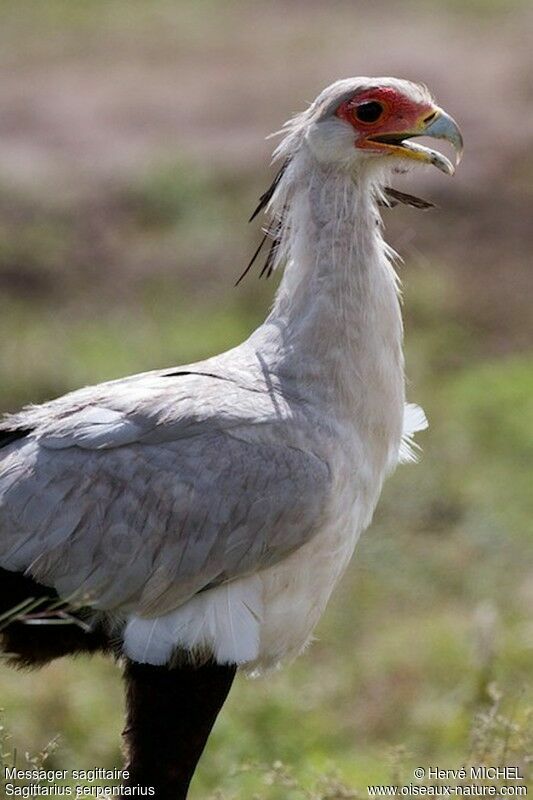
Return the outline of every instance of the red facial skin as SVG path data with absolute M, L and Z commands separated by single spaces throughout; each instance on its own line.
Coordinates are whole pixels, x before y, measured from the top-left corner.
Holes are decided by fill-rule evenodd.
M 343 102 L 336 111 L 336 116 L 350 124 L 359 135 L 354 144 L 359 148 L 370 149 L 382 151 L 387 145 L 367 140 L 367 137 L 388 134 L 412 133 L 422 131 L 426 120 L 434 114 L 435 108 L 431 103 L 416 103 L 391 87 L 373 88 L 360 93 L 354 97 Z M 380 103 L 383 108 L 383 114 L 374 122 L 365 122 L 358 119 L 355 115 L 358 106 L 372 101 Z

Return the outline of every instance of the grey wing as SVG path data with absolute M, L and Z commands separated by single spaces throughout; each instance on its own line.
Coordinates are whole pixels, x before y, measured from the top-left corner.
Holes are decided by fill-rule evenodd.
M 319 530 L 328 499 L 330 478 L 327 464 L 312 453 L 289 445 L 281 436 L 262 431 L 259 438 L 249 421 L 235 418 L 233 427 L 212 417 L 190 424 L 189 416 L 182 412 L 159 427 L 156 420 L 133 414 L 128 416 L 110 407 L 80 409 L 49 427 L 48 434 L 31 435 L 9 445 L 0 464 L 0 567 L 27 571 L 45 585 L 53 586 L 62 597 L 72 597 L 102 609 L 130 609 L 144 615 L 159 615 L 175 608 L 201 590 L 272 565 L 305 543 Z M 256 415 L 261 414 L 259 398 L 252 398 Z

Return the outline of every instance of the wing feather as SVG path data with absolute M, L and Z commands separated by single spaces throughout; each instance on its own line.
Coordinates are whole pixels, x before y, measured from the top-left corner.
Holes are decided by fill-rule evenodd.
M 78 598 L 100 609 L 133 611 L 137 615 L 158 616 L 176 609 L 206 587 L 215 587 L 274 564 L 310 539 L 319 530 L 329 495 L 330 474 L 327 464 L 315 454 L 299 449 L 291 440 L 295 414 L 280 398 L 208 375 L 166 376 L 150 375 L 75 393 L 41 407 L 34 407 L 11 421 L 33 433 L 5 447 L 0 464 L 0 567 L 29 572 L 39 582 L 55 588 L 62 597 Z

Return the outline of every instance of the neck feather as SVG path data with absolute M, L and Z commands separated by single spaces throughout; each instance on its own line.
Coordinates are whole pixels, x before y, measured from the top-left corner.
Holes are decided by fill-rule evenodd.
M 339 418 L 349 420 L 360 435 L 381 451 L 384 464 L 400 443 L 404 404 L 404 386 L 401 317 L 397 277 L 391 264 L 391 251 L 382 239 L 380 219 L 376 199 L 379 189 L 366 177 L 326 170 L 305 152 L 293 159 L 278 187 L 270 210 L 282 221 L 281 239 L 276 260 L 286 265 L 270 316 L 251 339 L 260 346 L 272 372 L 286 385 L 291 384 L 297 391 Z
M 283 338 L 283 351 L 287 369 L 297 369 L 296 360 L 320 371 L 348 372 L 348 380 L 374 358 L 374 369 L 379 369 L 380 358 L 393 359 L 401 369 L 402 361 L 401 348 L 402 330 L 397 277 L 390 263 L 390 250 L 382 239 L 380 220 L 376 201 L 377 189 L 365 174 L 355 178 L 351 173 L 328 170 L 317 163 L 305 150 L 290 164 L 274 197 L 272 212 L 281 219 L 281 238 L 276 261 L 285 264 L 284 274 L 267 325 L 275 324 Z

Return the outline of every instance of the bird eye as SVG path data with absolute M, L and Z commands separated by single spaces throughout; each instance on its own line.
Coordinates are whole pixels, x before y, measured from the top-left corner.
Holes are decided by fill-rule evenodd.
M 384 108 L 383 108 L 382 104 L 376 101 L 370 101 L 359 104 L 356 108 L 354 113 L 356 120 L 366 123 L 373 123 L 377 121 L 383 113 Z

